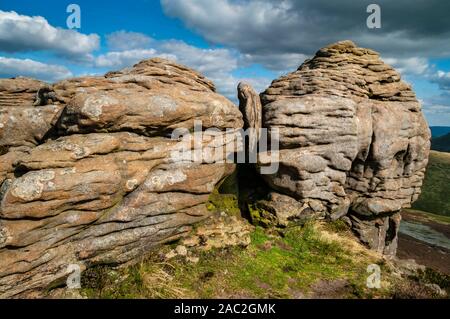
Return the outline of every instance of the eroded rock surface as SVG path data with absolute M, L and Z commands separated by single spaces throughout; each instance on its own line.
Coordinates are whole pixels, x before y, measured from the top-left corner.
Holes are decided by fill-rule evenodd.
M 170 133 L 178 127 L 192 133 L 196 121 L 202 121 L 203 129 L 215 128 L 216 132 L 203 140 L 199 151 L 215 149 L 228 142 L 226 129 L 239 129 L 243 126 L 242 116 L 236 106 L 224 97 L 216 93 L 212 82 L 190 69 L 166 60 L 150 59 L 139 63 L 132 68 L 110 73 L 103 77 L 89 77 L 66 80 L 52 85 L 29 79 L 0 80 L 0 297 L 8 297 L 32 295 L 37 291 L 66 282 L 69 265 L 74 264 L 83 269 L 98 264 L 120 264 L 139 257 L 156 245 L 174 240 L 186 234 L 194 223 L 205 219 L 211 214 L 205 205 L 216 184 L 234 171 L 234 164 L 219 162 L 224 157 L 216 154 L 203 161 L 185 156 L 186 150 L 194 147 L 191 133 L 181 139 L 172 139 Z M 182 150 L 184 156 L 175 156 Z
M 248 135 L 249 133 L 248 150 L 251 152 L 256 152 L 257 144 L 261 134 L 260 130 L 262 126 L 262 111 L 261 102 L 259 96 L 249 84 L 242 82 L 238 86 L 239 109 L 243 115 L 244 123 L 244 129 L 249 130 Z
M 303 207 L 304 211 L 326 212 L 329 218 L 338 219 L 348 214 L 356 234 L 370 247 L 386 254 L 395 254 L 401 208 L 407 207 L 418 198 L 427 164 L 430 145 L 430 132 L 414 93 L 409 85 L 402 81 L 400 75 L 391 67 L 385 64 L 374 51 L 356 47 L 351 41 L 342 41 L 319 50 L 313 59 L 305 61 L 298 70 L 275 80 L 267 90 L 261 94 L 263 109 L 263 127 L 280 129 L 280 170 L 275 174 L 264 176 L 269 185 L 277 191 L 295 198 Z
M 78 265 L 81 270 L 100 264 L 122 264 L 141 256 L 158 245 L 184 237 L 196 222 L 206 221 L 184 242 L 184 246 L 215 247 L 222 245 L 246 245 L 250 228 L 238 217 L 213 218 L 207 203 L 216 187 L 235 170 L 235 165 L 222 160 L 231 154 L 242 152 L 234 142 L 241 127 L 254 128 L 257 133 L 250 137 L 248 148 L 254 147 L 261 134 L 260 128 L 280 129 L 279 171 L 263 177 L 270 188 L 260 185 L 268 195 L 253 205 L 269 215 L 260 217 L 279 226 L 285 226 L 292 220 L 314 218 L 345 219 L 364 243 L 384 254 L 395 255 L 400 218 L 399 211 L 418 198 L 428 160 L 430 133 L 414 93 L 395 70 L 381 61 L 376 52 L 356 47 L 351 41 L 344 41 L 325 47 L 296 71 L 278 79 L 259 97 L 249 85 L 241 84 L 238 89 L 241 113 L 233 103 L 215 92 L 214 84 L 195 71 L 163 59 L 145 60 L 128 69 L 109 73 L 102 77 L 86 77 L 67 80 L 52 85 L 26 78 L 0 80 L 0 297 L 37 296 L 45 289 L 64 285 L 70 265 Z M 198 120 L 202 125 L 200 145 L 194 139 L 198 131 Z M 183 129 L 184 134 L 172 139 L 174 129 Z M 259 165 L 267 164 L 261 155 Z

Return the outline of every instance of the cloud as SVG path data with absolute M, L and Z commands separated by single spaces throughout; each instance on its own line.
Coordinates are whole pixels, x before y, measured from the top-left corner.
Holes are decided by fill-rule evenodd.
M 342 0 L 338 1 L 320 0 L 282 0 L 278 1 L 262 0 L 159 0 L 166 15 L 179 19 L 190 29 L 201 35 L 212 44 L 220 44 L 238 51 L 242 58 L 241 63 L 257 63 L 277 73 L 295 70 L 307 57 L 311 57 L 320 48 L 332 43 L 347 39 L 354 41 L 358 46 L 371 48 L 381 53 L 387 63 L 392 65 L 405 76 L 415 79 L 419 78 L 437 83 L 440 89 L 447 93 L 450 88 L 450 75 L 438 76 L 430 62 L 431 58 L 450 57 L 450 20 L 447 15 L 450 10 L 450 2 L 437 0 L 380 0 L 376 2 L 381 8 L 381 29 L 368 29 L 366 23 L 369 14 L 366 10 L 373 0 Z M 427 100 L 424 104 L 424 111 L 431 124 L 450 124 L 450 96 L 443 94 L 439 100 Z M 230 95 L 235 79 L 231 76 L 227 78 L 218 79 Z
M 112 50 L 129 50 L 143 48 L 148 46 L 152 43 L 153 39 L 146 35 L 141 33 L 133 32 L 129 32 L 122 30 L 110 34 L 106 36 L 108 47 Z
M 264 91 L 271 83 L 272 79 L 264 77 L 242 78 L 238 78 L 230 74 L 219 74 L 213 75 L 210 78 L 215 84 L 219 92 L 235 103 L 238 104 L 237 91 L 237 87 L 240 82 L 245 82 L 251 85 L 257 93 Z
M 438 84 L 439 88 L 442 90 L 447 92 L 448 96 L 447 97 L 449 101 L 450 99 L 450 72 L 446 72 L 439 70 L 433 75 L 431 81 L 434 83 Z
M 218 49 L 200 48 L 187 44 L 183 41 L 177 40 L 154 40 L 143 33 L 129 32 L 121 30 L 106 36 L 108 44 L 112 51 L 98 56 L 95 60 L 95 65 L 99 67 L 112 67 L 119 68 L 131 66 L 141 60 L 157 56 L 166 58 L 178 61 L 191 67 L 202 73 L 223 72 L 230 72 L 238 67 L 238 54 L 232 50 L 219 48 Z
M 51 82 L 61 80 L 72 76 L 72 73 L 68 69 L 64 67 L 59 65 L 55 65 L 47 64 L 36 61 L 29 59 L 21 59 L 0 57 L 0 77 L 9 77 L 24 76 L 36 78 L 42 80 Z
M 221 72 L 224 73 L 232 71 L 238 67 L 238 61 L 228 49 L 204 49 L 191 46 L 181 41 L 170 40 L 172 41 L 162 41 L 154 42 L 152 48 L 143 48 L 130 50 L 116 51 L 109 52 L 98 56 L 95 60 L 95 66 L 99 67 L 118 68 L 122 68 L 131 66 L 144 59 L 148 59 L 157 56 L 177 61 L 190 67 L 202 73 L 208 74 Z
M 421 99 L 422 109 L 428 121 L 431 126 L 450 126 L 450 90 L 448 91 L 442 91 L 442 93 Z
M 109 52 L 105 54 L 99 55 L 95 60 L 95 66 L 97 67 L 118 68 L 122 68 L 131 66 L 140 61 L 146 59 L 156 56 L 157 54 L 156 50 L 152 49 L 132 49 L 134 50 L 119 51 Z
M 139 49 L 109 52 L 96 58 L 95 63 L 95 67 L 103 67 L 111 69 L 118 69 L 132 66 L 142 60 L 154 57 L 160 57 L 175 61 L 185 65 L 203 74 L 212 80 L 215 84 L 219 92 L 235 102 L 237 101 L 236 94 L 236 88 L 239 80 L 232 76 L 231 72 L 237 69 L 238 65 L 237 59 L 232 57 L 228 51 L 224 49 L 202 49 L 188 45 L 183 42 L 177 41 L 158 43 L 158 49 Z
M 91 60 L 91 54 L 94 50 L 98 49 L 100 40 L 99 36 L 95 34 L 85 35 L 73 30 L 52 27 L 45 18 L 38 16 L 31 17 L 24 15 L 20 15 L 13 11 L 7 12 L 0 10 L 0 51 L 11 53 L 17 52 L 34 51 L 48 51 L 77 60 Z
M 425 116 L 430 126 L 450 126 L 450 104 L 432 104 L 424 103 L 422 109 Z
M 431 67 L 428 62 L 428 59 L 424 58 L 416 57 L 412 57 L 408 58 L 384 58 L 384 61 L 392 66 L 403 75 L 424 75 L 429 72 Z
M 274 79 L 265 77 L 255 77 L 253 78 L 244 78 L 240 80 L 240 81 L 249 83 L 255 90 L 255 91 L 259 93 L 264 91 L 269 87 L 271 83 Z
M 112 51 L 98 56 L 95 60 L 95 66 L 113 69 L 118 69 L 131 66 L 144 59 L 148 59 L 154 57 L 162 57 L 168 59 L 173 60 L 192 68 L 208 77 L 215 82 L 219 92 L 236 101 L 236 88 L 238 80 L 230 74 L 239 68 L 242 58 L 239 53 L 233 50 L 222 48 L 199 48 L 178 40 L 154 40 L 143 34 L 133 32 L 119 31 L 107 36 L 109 46 L 117 49 L 122 48 L 122 50 Z M 128 43 L 132 43 L 134 48 L 129 50 L 124 50 Z
M 269 70 L 286 73 L 298 68 L 308 57 L 307 55 L 299 53 L 269 53 L 261 54 L 263 53 L 247 54 L 243 55 L 243 61 L 249 64 L 255 63 L 260 64 L 269 69 Z
M 229 46 L 251 56 L 258 56 L 260 61 L 268 68 L 286 69 L 292 62 L 282 62 L 286 55 L 293 54 L 311 56 L 319 48 L 340 40 L 351 39 L 361 46 L 373 48 L 387 56 L 408 58 L 413 57 L 448 56 L 450 52 L 450 19 L 446 16 L 450 10 L 450 2 L 435 0 L 424 1 L 401 0 L 393 1 L 381 0 L 377 1 L 381 8 L 382 29 L 367 29 L 366 20 L 369 15 L 365 10 L 372 0 L 355 1 L 351 0 L 332 1 L 326 0 L 305 0 L 301 1 L 289 0 L 276 1 L 262 0 L 214 0 L 161 0 L 162 7 L 167 15 L 181 19 L 186 26 L 194 30 L 211 42 Z
M 162 41 L 156 46 L 161 53 L 175 56 L 179 62 L 193 68 L 202 73 L 208 74 L 224 72 L 225 73 L 230 72 L 238 67 L 238 54 L 228 49 L 219 48 L 217 49 L 208 49 L 200 48 L 186 44 L 185 42 L 176 40 L 172 40 L 168 41 Z

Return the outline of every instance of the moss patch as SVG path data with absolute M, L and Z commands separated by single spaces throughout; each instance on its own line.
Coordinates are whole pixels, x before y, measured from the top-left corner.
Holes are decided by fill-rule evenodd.
M 218 212 L 216 211 L 224 212 L 230 215 L 240 215 L 240 211 L 239 206 L 238 199 L 235 195 L 227 194 L 219 194 L 216 189 L 209 197 L 207 204 L 207 209 L 211 211 Z
M 276 226 L 278 222 L 277 223 L 276 217 L 275 215 L 261 207 L 256 203 L 257 204 L 247 204 L 248 206 L 248 211 L 250 216 L 250 220 L 253 225 L 258 226 L 264 227 L 266 228 L 272 226 Z
M 237 182 L 237 170 L 234 173 L 223 180 L 218 184 L 209 197 L 206 205 L 208 210 L 216 212 L 224 212 L 230 215 L 240 215 L 240 211 L 238 199 L 239 194 L 239 190 Z

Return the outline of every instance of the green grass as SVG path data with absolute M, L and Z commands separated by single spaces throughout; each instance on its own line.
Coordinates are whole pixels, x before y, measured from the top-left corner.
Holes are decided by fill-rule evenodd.
M 433 138 L 432 141 L 431 148 L 436 151 L 446 152 L 450 152 L 450 133 L 446 134 L 437 138 Z
M 418 201 L 413 204 L 413 209 L 415 209 L 440 215 L 450 216 L 450 153 L 445 153 L 433 151 L 430 154 L 430 159 L 422 189 L 422 193 Z
M 300 296 L 314 296 L 314 285 L 320 281 L 344 280 L 346 288 L 338 292 L 340 297 L 351 298 L 372 297 L 376 294 L 382 297 L 386 292 L 385 288 L 375 292 L 365 287 L 367 275 L 366 269 L 369 263 L 382 263 L 382 259 L 374 258 L 371 254 L 366 255 L 360 251 L 356 252 L 341 243 L 322 237 L 323 228 L 318 228 L 317 224 L 308 223 L 301 227 L 297 226 L 285 229 L 281 236 L 259 227 L 251 234 L 251 245 L 246 248 L 234 248 L 214 250 L 200 253 L 198 263 L 191 263 L 180 257 L 163 263 L 155 255 L 134 266 L 115 271 L 100 267 L 85 275 L 83 294 L 91 298 L 294 298 Z

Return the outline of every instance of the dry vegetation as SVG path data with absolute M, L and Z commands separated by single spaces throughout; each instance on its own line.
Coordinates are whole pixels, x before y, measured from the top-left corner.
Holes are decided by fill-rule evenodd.
M 199 259 L 198 263 L 192 263 L 181 257 L 162 262 L 161 254 L 150 256 L 136 265 L 120 269 L 97 267 L 84 274 L 82 295 L 92 298 L 393 298 L 435 297 L 432 291 L 419 282 L 418 278 L 402 276 L 391 262 L 386 260 L 380 255 L 360 245 L 343 223 L 339 222 L 328 224 L 317 222 L 276 231 L 257 228 L 252 235 L 252 242 L 248 248 L 237 248 L 219 249 L 198 253 Z M 381 289 L 370 289 L 366 287 L 367 269 L 368 264 L 377 264 L 382 268 Z

